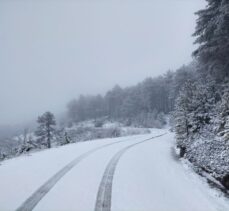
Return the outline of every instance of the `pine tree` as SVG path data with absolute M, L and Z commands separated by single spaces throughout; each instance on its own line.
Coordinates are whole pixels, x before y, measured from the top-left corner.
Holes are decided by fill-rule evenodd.
M 189 133 L 188 124 L 188 115 L 187 110 L 185 104 L 185 100 L 184 95 L 180 95 L 177 99 L 175 105 L 174 117 L 175 121 L 175 125 L 176 137 L 178 141 L 179 142 L 180 140 L 180 142 L 187 138 L 188 138 Z M 179 144 L 178 142 L 178 146 Z
M 178 145 L 183 143 L 179 143 L 179 141 L 182 141 L 188 138 L 189 134 L 189 114 L 190 116 L 189 108 L 192 102 L 191 103 L 191 99 L 192 93 L 188 93 L 192 90 L 190 89 L 191 83 L 189 82 L 187 82 L 183 88 L 181 90 L 177 99 L 176 98 L 174 115 L 175 121 L 175 129 L 178 142 Z
M 195 43 L 200 44 L 199 48 L 195 51 L 194 51 L 193 55 L 197 57 L 204 67 L 203 66 L 202 70 L 205 74 L 210 73 L 215 77 L 222 80 L 225 75 L 228 76 L 229 74 L 229 0 L 207 0 L 208 4 L 205 9 L 201 10 L 196 13 L 199 17 L 197 21 L 196 31 L 193 35 L 197 37 Z
M 198 85 L 198 83 L 191 80 L 188 80 L 184 85 L 179 94 L 178 98 L 176 99 L 175 106 L 175 111 L 173 112 L 175 127 L 176 136 L 177 140 L 177 145 L 180 147 L 184 147 L 188 144 L 188 140 L 192 139 L 193 137 L 197 135 L 200 130 L 202 126 L 207 120 L 207 110 L 205 107 L 205 103 L 206 99 L 205 92 L 202 91 Z
M 39 116 L 37 122 L 39 125 L 35 133 L 38 138 L 38 142 L 40 142 L 42 144 L 46 143 L 46 146 L 49 148 L 51 148 L 51 141 L 53 138 L 55 130 L 53 126 L 57 125 L 56 124 L 54 115 L 50 112 L 46 112 L 41 116 Z

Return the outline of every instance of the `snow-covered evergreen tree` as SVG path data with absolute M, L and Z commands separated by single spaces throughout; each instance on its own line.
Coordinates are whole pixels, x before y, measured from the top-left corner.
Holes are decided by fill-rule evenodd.
M 214 126 L 217 113 L 216 114 L 215 101 L 216 93 L 214 90 L 214 85 L 207 81 L 204 83 L 200 80 L 195 80 L 186 82 L 184 87 L 181 90 L 176 102 L 174 114 L 175 120 L 175 129 L 177 136 L 177 140 L 181 140 L 183 142 L 187 142 L 191 139 L 196 139 L 200 137 L 200 136 L 205 137 L 209 136 L 209 134 L 214 132 Z M 184 146 L 188 143 L 183 143 Z
M 181 90 L 179 95 L 175 103 L 174 119 L 175 121 L 175 130 L 177 139 L 177 143 L 179 147 L 184 147 L 185 143 L 185 142 L 188 138 L 190 134 L 190 128 L 193 127 L 192 124 L 192 118 L 191 120 L 193 109 L 193 102 L 192 100 L 194 95 L 193 94 L 195 89 L 192 82 L 188 81 Z
M 206 73 L 204 74 L 211 73 L 215 78 L 223 80 L 224 76 L 229 74 L 229 59 L 228 61 L 229 53 L 229 0 L 207 0 L 208 4 L 206 8 L 195 13 L 199 16 L 197 23 L 196 30 L 193 36 L 197 36 L 196 43 L 200 44 L 199 48 L 193 53 L 205 67 L 201 69 Z
M 35 133 L 38 138 L 38 142 L 41 144 L 45 144 L 48 148 L 51 148 L 51 140 L 52 140 L 54 136 L 55 128 L 53 126 L 57 125 L 56 124 L 54 115 L 50 112 L 46 112 L 41 116 L 39 116 L 37 122 L 39 125 Z

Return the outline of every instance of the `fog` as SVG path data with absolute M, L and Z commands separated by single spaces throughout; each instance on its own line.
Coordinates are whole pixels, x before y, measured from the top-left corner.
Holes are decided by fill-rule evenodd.
M 196 18 L 194 12 L 204 7 L 205 2 L 201 0 L 96 0 L 19 0 L 0 0 L 0 124 L 15 124 L 31 120 L 41 113 L 47 110 L 57 113 L 64 111 L 67 102 L 81 94 L 93 94 L 104 93 L 116 84 L 123 86 L 133 85 L 150 76 L 154 77 L 164 73 L 169 69 L 173 70 L 191 61 L 191 54 L 195 47 L 193 43 L 194 39 L 191 35 L 194 31 Z

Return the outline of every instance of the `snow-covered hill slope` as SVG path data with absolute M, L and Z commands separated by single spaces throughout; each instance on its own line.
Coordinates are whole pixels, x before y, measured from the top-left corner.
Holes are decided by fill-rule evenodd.
M 179 211 L 222 211 L 229 210 L 229 201 L 219 196 L 218 192 L 209 188 L 207 184 L 198 176 L 194 174 L 191 170 L 184 167 L 172 154 L 172 149 L 174 142 L 173 134 L 165 130 L 153 130 L 151 134 L 133 136 L 111 139 L 106 139 L 89 142 L 82 142 L 31 154 L 31 156 L 24 156 L 9 160 L 4 161 L 0 167 L 0 210 L 45 210 L 49 211 L 56 210 L 122 210 Z

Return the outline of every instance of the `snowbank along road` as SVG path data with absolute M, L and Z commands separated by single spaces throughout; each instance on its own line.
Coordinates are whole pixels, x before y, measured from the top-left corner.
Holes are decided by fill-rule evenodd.
M 180 161 L 174 159 L 171 153 L 174 142 L 173 134 L 165 130 L 153 130 L 151 134 L 111 139 L 106 139 L 67 145 L 62 147 L 35 153 L 30 156 L 24 156 L 3 162 L 0 167 L 0 210 L 38 210 L 46 211 L 63 210 L 114 211 L 118 210 L 165 211 L 224 211 L 229 210 L 229 201 L 221 196 L 220 193 L 215 190 L 210 189 L 206 183 L 189 168 L 185 168 Z

